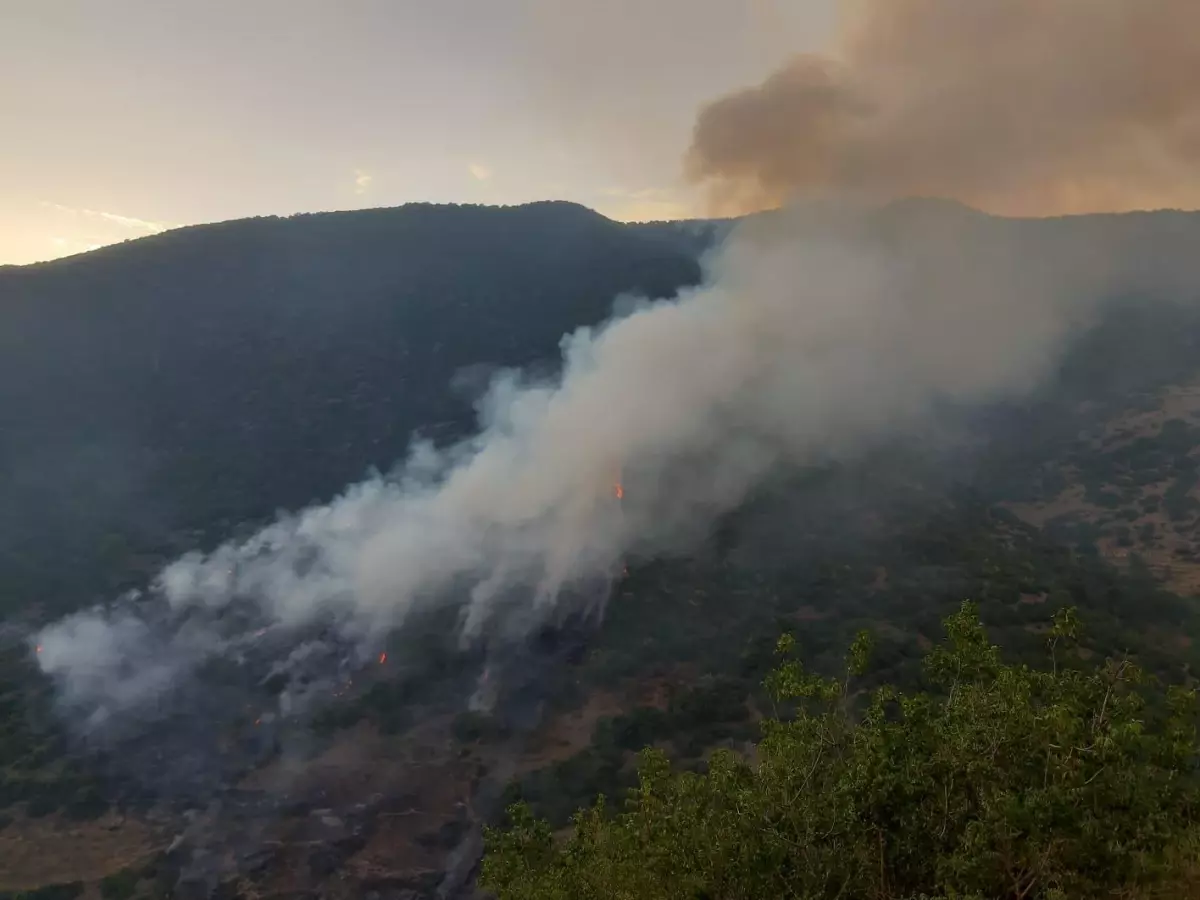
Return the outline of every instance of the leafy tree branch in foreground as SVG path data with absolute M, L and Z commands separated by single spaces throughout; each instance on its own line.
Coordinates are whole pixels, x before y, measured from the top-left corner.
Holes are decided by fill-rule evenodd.
M 601 799 L 575 816 L 571 836 L 560 840 L 522 804 L 511 807 L 508 827 L 489 830 L 481 882 L 503 900 L 734 900 L 738 898 L 1090 898 L 1104 895 L 1184 897 L 1196 857 L 1197 778 L 1196 701 L 1194 691 L 1158 685 L 1128 660 L 1109 660 L 1089 671 L 1073 651 L 1077 625 L 1073 610 L 1059 612 L 1049 633 L 1047 670 L 1004 664 L 986 636 L 974 605 L 966 602 L 946 623 L 947 639 L 924 658 L 930 692 L 906 694 L 884 686 L 853 706 L 852 679 L 863 672 L 870 652 L 866 634 L 853 644 L 844 681 L 812 676 L 793 658 L 791 638 L 780 639 L 781 663 L 767 681 L 780 712 L 766 723 L 753 761 L 723 750 L 712 754 L 706 773 L 674 773 L 662 751 L 644 749 L 627 811 L 612 816 Z

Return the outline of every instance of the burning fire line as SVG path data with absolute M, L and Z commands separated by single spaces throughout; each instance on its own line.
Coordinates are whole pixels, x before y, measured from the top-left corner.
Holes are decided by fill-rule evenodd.
M 625 491 L 621 479 L 621 474 L 619 470 L 613 484 L 613 495 L 617 501 L 622 501 L 624 497 Z M 622 564 L 621 578 L 628 577 L 628 565 Z

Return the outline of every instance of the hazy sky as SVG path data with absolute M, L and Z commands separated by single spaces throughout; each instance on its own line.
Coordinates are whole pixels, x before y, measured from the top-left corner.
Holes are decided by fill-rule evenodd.
M 264 214 L 395 205 L 411 201 L 514 203 L 546 198 L 575 199 L 616 218 L 666 218 L 698 212 L 696 195 L 681 184 L 682 161 L 699 107 L 714 97 L 761 81 L 795 52 L 820 49 L 833 32 L 832 0 L 0 0 L 0 263 L 20 263 L 59 256 L 176 225 Z

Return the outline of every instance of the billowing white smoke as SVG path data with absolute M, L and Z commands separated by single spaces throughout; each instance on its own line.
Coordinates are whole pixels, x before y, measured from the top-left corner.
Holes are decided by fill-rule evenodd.
M 1163 281 L 1173 292 L 1196 285 L 1185 233 L 1170 223 L 1156 231 L 1144 216 L 1084 223 L 1019 223 L 985 218 L 964 208 L 916 205 L 861 217 L 835 211 L 794 210 L 751 221 L 736 232 L 713 264 L 707 284 L 669 302 L 646 303 L 600 328 L 584 328 L 564 339 L 562 377 L 554 384 L 525 384 L 515 374 L 498 380 L 481 406 L 479 435 L 445 453 L 419 445 L 395 476 L 360 483 L 332 502 L 282 519 L 250 540 L 176 561 L 162 573 L 152 600 L 80 613 L 43 630 L 39 659 L 73 702 L 107 710 L 145 702 L 186 671 L 216 655 L 239 652 L 246 637 L 213 630 L 214 615 L 228 605 L 249 603 L 273 631 L 299 630 L 321 618 L 338 622 L 344 636 L 365 639 L 403 623 L 410 611 L 432 604 L 460 604 L 463 635 L 472 636 L 505 621 L 536 621 L 581 582 L 606 575 L 629 553 L 654 553 L 683 547 L 782 463 L 809 463 L 852 453 L 879 439 L 924 427 L 934 404 L 977 402 L 1024 391 L 1038 383 L 1065 338 L 1110 290 Z M 150 649 L 143 617 L 162 613 L 177 624 Z M 616 478 L 624 482 L 624 501 L 613 498 Z

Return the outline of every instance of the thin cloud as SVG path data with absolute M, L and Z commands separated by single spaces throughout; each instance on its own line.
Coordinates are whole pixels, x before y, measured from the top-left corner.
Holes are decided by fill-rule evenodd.
M 41 206 L 72 215 L 105 221 L 128 229 L 142 231 L 153 234 L 167 230 L 173 226 L 169 224 L 85 208 L 71 207 L 47 201 L 43 201 Z
M 72 239 L 59 236 L 55 236 L 50 240 L 60 255 L 62 254 L 88 252 L 100 248 L 104 244 L 85 241 L 72 240 Z
M 169 225 L 162 223 L 100 211 L 96 213 L 100 218 L 127 228 L 145 230 L 152 233 L 158 233 L 168 229 Z

